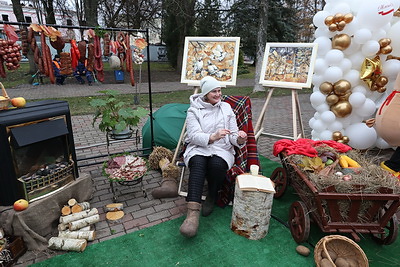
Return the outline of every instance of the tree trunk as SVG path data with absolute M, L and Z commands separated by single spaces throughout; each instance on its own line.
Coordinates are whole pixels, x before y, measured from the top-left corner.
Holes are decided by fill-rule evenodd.
M 93 27 L 98 26 L 98 15 L 97 11 L 98 7 L 98 0 L 84 0 L 84 7 L 86 20 L 87 26 Z
M 267 39 L 267 35 L 268 13 L 268 1 L 266 0 L 260 0 L 259 3 L 259 27 L 257 39 L 257 47 L 256 56 L 255 61 L 256 59 L 255 80 L 255 85 L 253 89 L 254 92 L 259 91 L 263 91 L 265 90 L 263 86 L 259 84 L 260 76 L 261 75 L 262 63 L 264 54 L 265 46 Z
M 53 1 L 51 0 L 50 1 L 46 0 L 42 0 L 42 3 L 44 7 L 46 14 L 46 18 L 45 16 L 46 22 L 46 24 L 56 24 L 55 14 L 54 10 Z

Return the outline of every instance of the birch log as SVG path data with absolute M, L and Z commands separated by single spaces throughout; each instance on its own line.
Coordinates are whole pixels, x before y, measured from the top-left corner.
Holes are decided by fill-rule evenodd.
M 71 214 L 71 208 L 68 206 L 64 206 L 61 210 L 62 217 L 63 216 L 65 216 Z
M 58 237 L 66 238 L 79 239 L 84 239 L 88 241 L 93 241 L 95 238 L 95 231 L 86 231 L 78 230 L 76 231 L 60 231 Z
M 49 239 L 48 246 L 51 250 L 52 249 L 81 252 L 84 251 L 87 245 L 87 241 L 84 239 L 73 239 L 57 237 L 52 237 Z
M 77 203 L 76 199 L 72 198 L 67 201 L 69 202 L 67 202 L 70 207 L 74 206 L 76 203 L 77 205 Z
M 72 206 L 71 211 L 72 213 L 76 213 L 86 210 L 90 209 L 90 203 L 88 202 L 81 202 L 83 203 L 78 203 Z
M 69 225 L 67 224 L 60 223 L 58 226 L 58 231 L 63 231 L 68 230 Z
M 108 222 L 113 223 L 120 223 L 124 215 L 124 212 L 122 211 L 111 211 L 106 213 L 106 218 Z
M 105 206 L 105 210 L 108 212 L 113 211 L 122 211 L 123 209 L 123 203 L 110 203 L 112 204 L 108 204 Z
M 243 236 L 251 240 L 258 240 L 266 236 L 268 232 L 269 225 L 273 200 L 273 193 L 268 193 L 256 191 L 243 191 L 238 187 L 238 183 L 236 183 L 235 188 L 234 201 L 232 213 L 231 228 L 236 234 Z
M 94 209 L 82 211 L 78 213 L 74 213 L 66 216 L 60 217 L 60 223 L 65 224 L 88 217 L 92 216 L 93 215 L 98 214 L 98 212 L 97 208 L 92 208 Z
M 97 214 L 95 215 L 81 219 L 82 220 L 73 221 L 69 223 L 69 230 L 72 231 L 80 229 L 87 226 L 95 223 L 99 221 L 100 219 L 99 215 Z

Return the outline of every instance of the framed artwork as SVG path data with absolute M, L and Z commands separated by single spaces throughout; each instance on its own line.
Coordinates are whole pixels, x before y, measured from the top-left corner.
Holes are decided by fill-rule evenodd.
M 238 62 L 240 37 L 186 37 L 185 42 L 182 67 L 181 79 L 181 83 L 186 83 L 193 86 L 199 86 L 202 78 L 206 76 L 212 76 L 221 82 L 221 86 L 232 85 L 236 85 L 237 68 Z
M 309 88 L 311 85 L 317 51 L 318 43 L 266 43 L 265 51 L 259 83 L 265 86 L 276 87 L 280 87 L 294 89 Z

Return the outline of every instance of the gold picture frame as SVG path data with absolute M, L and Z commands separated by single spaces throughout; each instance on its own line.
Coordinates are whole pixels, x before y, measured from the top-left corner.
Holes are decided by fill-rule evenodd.
M 267 43 L 265 49 L 260 78 L 259 83 L 264 86 L 294 89 L 311 88 L 312 78 L 314 70 L 314 66 L 317 53 L 318 43 Z
M 240 37 L 186 37 L 185 42 L 182 67 L 181 79 L 181 83 L 186 83 L 192 86 L 199 86 L 202 78 L 206 76 L 212 76 L 218 80 L 219 80 L 222 86 L 232 85 L 232 86 L 236 85 L 236 81 L 238 61 L 239 51 Z

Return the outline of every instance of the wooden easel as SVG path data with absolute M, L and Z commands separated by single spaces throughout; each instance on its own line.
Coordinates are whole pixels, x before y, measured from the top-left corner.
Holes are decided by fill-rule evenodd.
M 256 141 L 260 135 L 264 135 L 279 138 L 283 138 L 296 140 L 300 138 L 305 138 L 304 128 L 302 120 L 301 115 L 300 105 L 297 91 L 302 88 L 295 87 L 297 88 L 288 88 L 291 89 L 292 103 L 292 112 L 293 132 L 293 136 L 287 136 L 269 133 L 263 132 L 265 128 L 261 127 L 261 126 L 265 118 L 265 114 L 273 93 L 275 88 L 268 87 L 268 93 L 267 98 L 262 109 L 254 130 Z M 298 133 L 297 124 L 298 120 L 300 128 L 300 133 Z

